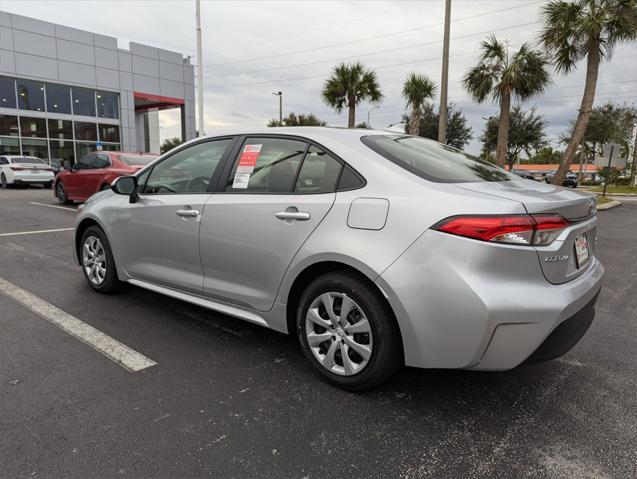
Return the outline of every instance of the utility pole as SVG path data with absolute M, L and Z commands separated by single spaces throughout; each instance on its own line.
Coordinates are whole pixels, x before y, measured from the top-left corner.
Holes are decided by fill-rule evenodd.
M 367 127 L 370 128 L 371 128 L 371 123 L 370 116 L 372 112 L 376 109 L 381 108 L 378 106 L 374 106 L 372 109 L 367 112 Z
M 277 91 L 279 92 L 273 92 L 272 94 L 279 97 L 279 122 L 280 126 L 283 126 L 283 123 L 282 118 L 283 120 L 282 111 L 282 98 L 283 92 L 281 91 Z
M 197 49 L 197 61 L 198 83 L 198 109 L 199 113 L 198 124 L 198 136 L 205 136 L 204 125 L 203 98 L 203 69 L 202 46 L 201 21 L 200 0 L 196 0 L 196 27 Z
M 447 109 L 448 83 L 449 55 L 450 26 L 451 4 L 451 0 L 445 0 L 445 11 L 444 30 L 442 71 L 440 95 L 439 126 L 438 124 L 438 141 L 441 143 L 446 143 L 446 131 Z

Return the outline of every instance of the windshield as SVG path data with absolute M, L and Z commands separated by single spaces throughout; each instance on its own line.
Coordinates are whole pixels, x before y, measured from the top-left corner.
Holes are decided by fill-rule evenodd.
M 119 158 L 123 161 L 130 166 L 144 166 L 150 163 L 155 160 L 158 156 L 148 155 L 120 155 Z
M 30 157 L 23 157 L 19 158 L 14 158 L 10 161 L 14 164 L 46 164 L 44 161 L 38 158 Z
M 376 135 L 361 137 L 363 143 L 379 154 L 414 174 L 433 182 L 473 182 L 520 181 L 520 177 L 507 172 L 503 169 L 453 148 L 434 141 L 418 137 L 399 135 Z

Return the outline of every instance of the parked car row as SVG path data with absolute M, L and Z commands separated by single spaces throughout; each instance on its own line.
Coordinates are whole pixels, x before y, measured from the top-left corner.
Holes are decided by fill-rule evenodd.
M 578 185 L 578 176 L 573 173 L 567 173 L 562 183 L 562 186 L 576 188 Z M 512 169 L 511 172 L 516 175 L 522 178 L 530 180 L 537 181 L 536 177 L 530 172 L 526 170 L 520 169 Z M 552 171 L 543 175 L 545 183 L 551 183 L 557 171 Z

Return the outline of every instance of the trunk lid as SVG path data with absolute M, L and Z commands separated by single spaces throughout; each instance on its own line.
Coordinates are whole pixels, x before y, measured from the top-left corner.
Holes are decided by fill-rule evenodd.
M 458 183 L 454 185 L 460 188 L 507 199 L 522 203 L 530 214 L 547 213 L 558 213 L 570 220 L 577 220 L 591 216 L 595 213 L 595 207 L 594 194 L 580 192 L 575 190 L 529 180 L 521 180 L 520 181 L 492 182 Z
M 594 194 L 585 193 L 561 187 L 528 180 L 499 182 L 461 183 L 454 184 L 459 188 L 520 202 L 530 214 L 551 213 L 559 214 L 568 219 L 571 223 L 551 245 L 536 248 L 544 276 L 550 283 L 561 284 L 576 278 L 588 270 L 594 262 L 593 256 L 596 244 L 596 206 Z

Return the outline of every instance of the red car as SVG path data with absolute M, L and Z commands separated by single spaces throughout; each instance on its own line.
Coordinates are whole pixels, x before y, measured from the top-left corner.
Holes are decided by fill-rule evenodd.
M 157 158 L 157 155 L 107 151 L 96 151 L 88 154 L 79 159 L 69 170 L 65 164 L 65 171 L 60 172 L 55 179 L 54 193 L 60 203 L 69 204 L 73 202 L 82 202 L 97 192 L 109 188 L 112 181 L 118 177 L 133 174 Z

